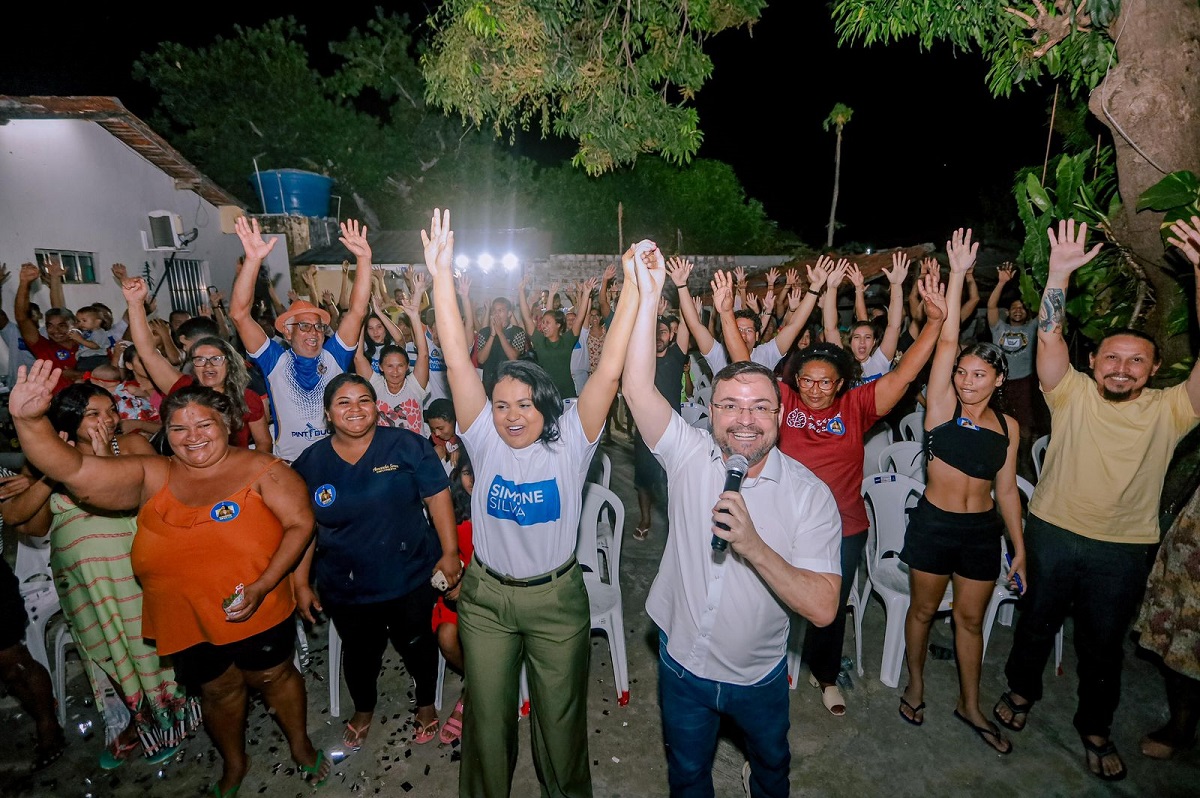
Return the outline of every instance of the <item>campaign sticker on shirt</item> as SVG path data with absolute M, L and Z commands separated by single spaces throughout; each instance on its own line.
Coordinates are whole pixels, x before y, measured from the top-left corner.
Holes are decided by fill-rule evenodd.
M 65 361 L 70 358 L 72 354 L 70 350 L 62 349 L 57 349 L 55 353 L 56 358 L 61 361 Z
M 512 521 L 521 526 L 527 526 L 556 521 L 561 517 L 561 501 L 558 484 L 555 479 L 526 483 L 515 483 L 496 475 L 493 480 L 487 494 L 487 514 L 495 518 Z
M 224 522 L 232 520 L 240 514 L 240 507 L 235 503 L 231 501 L 222 501 L 213 506 L 210 512 L 210 517 L 215 521 L 220 522 Z
M 844 422 L 839 415 L 836 418 L 830 419 L 827 425 L 827 431 L 831 434 L 840 436 L 846 434 L 846 428 Z
M 336 499 L 336 488 L 331 484 L 324 484 L 317 488 L 313 495 L 315 503 L 321 507 L 327 507 L 333 504 Z
M 957 419 L 958 425 L 965 428 L 972 430 L 977 430 L 979 429 L 969 418 L 961 417 Z

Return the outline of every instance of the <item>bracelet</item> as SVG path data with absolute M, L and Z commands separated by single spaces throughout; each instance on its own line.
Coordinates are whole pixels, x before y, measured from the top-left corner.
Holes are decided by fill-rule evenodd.
M 819 297 L 821 292 L 810 288 L 806 291 L 807 294 Z
M 683 283 L 685 284 L 674 284 L 677 289 L 685 288 L 687 287 L 687 283 Z

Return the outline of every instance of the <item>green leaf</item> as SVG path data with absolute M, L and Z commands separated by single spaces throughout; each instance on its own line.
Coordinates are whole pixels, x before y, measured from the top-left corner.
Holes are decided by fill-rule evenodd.
M 1047 193 L 1033 173 L 1031 173 L 1026 177 L 1025 189 L 1031 201 L 1043 212 L 1050 212 L 1053 207 L 1053 203 Z
M 1178 207 L 1196 203 L 1200 197 L 1200 177 L 1189 171 L 1176 171 L 1168 175 L 1145 191 L 1139 198 L 1136 208 L 1139 212 L 1146 209 L 1158 211 L 1168 211 Z

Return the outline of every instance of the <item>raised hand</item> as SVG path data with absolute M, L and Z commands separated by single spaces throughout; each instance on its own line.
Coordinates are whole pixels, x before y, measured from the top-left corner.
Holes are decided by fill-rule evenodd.
M 696 311 L 697 317 L 702 317 L 703 304 L 700 297 L 692 297 L 691 300 Z
M 466 301 L 469 297 L 470 293 L 470 289 L 472 282 L 470 276 L 465 272 L 458 274 L 457 281 L 458 292 Z
M 714 308 L 719 314 L 733 311 L 733 279 L 727 271 L 715 271 L 710 284 Z
M 128 278 L 121 283 L 122 292 L 129 308 L 137 307 L 142 308 L 150 291 L 144 279 L 140 278 Z
M 771 267 L 766 274 L 766 280 L 769 288 L 774 286 L 777 281 L 780 273 L 776 267 Z
M 840 259 L 834 264 L 831 258 L 825 257 L 828 274 L 826 285 L 829 290 L 836 292 L 843 281 L 849 265 L 849 261 L 845 259 Z M 821 265 L 821 259 L 818 259 L 818 265 Z
M 951 240 L 947 242 L 946 247 L 951 273 L 964 274 L 974 266 L 979 246 L 978 242 L 972 242 L 972 229 L 957 228 L 952 235 Z
M 28 370 L 23 366 L 18 368 L 16 383 L 9 394 L 9 413 L 15 419 L 34 420 L 43 416 L 49 408 L 55 388 L 61 375 L 61 369 L 55 368 L 50 360 L 37 360 Z
M 65 267 L 57 259 L 51 258 L 46 258 L 45 265 L 46 275 L 50 280 L 57 279 L 61 280 L 65 276 L 66 272 Z
M 450 213 L 447 208 L 439 217 L 439 210 L 435 208 L 432 217 L 429 231 L 421 230 L 421 236 L 427 269 L 436 281 L 440 275 L 453 276 L 453 255 L 454 243 L 453 232 L 450 227 Z
M 670 309 L 670 305 L 669 305 L 666 297 L 660 297 L 658 305 L 657 315 L 661 317 L 667 315 Z
M 762 312 L 772 311 L 775 303 L 775 292 L 773 288 L 769 287 L 763 300 L 762 307 Z
M 118 285 L 122 285 L 124 281 L 128 279 L 127 268 L 123 263 L 113 263 L 111 269 L 111 271 L 115 280 Z
M 672 256 L 667 263 L 667 270 L 671 279 L 676 286 L 681 288 L 686 286 L 694 265 L 691 261 L 676 256 Z
M 242 244 L 246 258 L 258 262 L 264 261 L 279 239 L 274 237 L 269 243 L 263 239 L 258 219 L 248 219 L 244 216 L 239 216 L 235 221 L 235 232 Z
M 798 270 L 794 267 L 790 267 L 786 272 L 785 283 L 788 286 L 794 286 L 799 284 L 800 279 Z
M 940 274 L 940 265 L 936 259 L 932 257 L 926 257 L 920 260 L 921 274 L 923 276 L 929 273 Z
M 861 270 L 857 263 L 853 263 L 846 269 L 846 276 L 857 291 L 865 288 L 865 282 Z
M 1057 236 L 1053 227 L 1047 230 L 1050 243 L 1049 273 L 1057 276 L 1066 277 L 1093 259 L 1103 245 L 1098 243 L 1088 251 L 1086 247 L 1087 223 L 1079 223 L 1077 229 L 1075 219 L 1059 221 Z
M 999 266 L 997 270 L 997 283 L 1002 286 L 1016 278 L 1017 272 L 1015 265 L 1006 261 Z
M 289 305 L 299 301 L 300 298 L 298 293 L 293 289 L 289 289 L 286 295 Z
M 643 297 L 659 297 L 667 276 L 665 262 L 655 242 L 645 239 L 631 246 L 622 257 L 622 264 L 625 269 L 625 278 L 635 280 L 631 285 L 637 285 Z
M 1200 268 L 1200 216 L 1191 216 L 1190 223 L 1180 219 L 1169 226 L 1173 236 L 1167 238 L 1168 243 L 1180 250 L 1183 254 L 1194 267 Z M 1 284 L 4 279 L 0 279 Z
M 741 266 L 736 266 L 734 270 L 734 277 L 738 286 L 744 286 L 746 283 L 746 275 L 745 268 Z
M 916 284 L 918 292 L 924 304 L 925 315 L 928 321 L 939 322 L 945 319 L 947 307 L 944 288 L 941 284 L 939 275 L 935 272 L 924 274 L 918 278 Z
M 745 306 L 757 314 L 761 312 L 761 307 L 759 299 L 756 294 L 751 292 L 746 294 L 745 299 Z
M 816 265 L 810 265 L 806 266 L 808 285 L 808 290 L 819 292 L 827 283 L 833 264 L 832 260 L 828 258 L 822 257 L 817 260 Z M 789 285 L 792 285 L 789 278 Z
M 370 261 L 372 254 L 367 238 L 368 228 L 355 220 L 349 219 L 339 225 L 342 233 L 339 240 L 346 248 L 360 260 Z
M 617 269 L 615 264 L 609 264 L 605 269 L 603 273 L 603 281 L 610 282 L 616 277 Z
M 406 299 L 402 306 L 403 310 L 410 320 L 414 325 L 420 321 L 420 310 L 422 294 L 414 290 Z
M 907 255 L 902 252 L 896 252 L 892 254 L 892 266 L 890 270 L 886 269 L 883 270 L 889 282 L 893 285 L 897 285 L 903 283 L 908 274 L 911 261 Z
M 411 296 L 417 298 L 418 304 L 428 287 L 427 279 L 424 272 L 411 271 L 409 276 L 411 287 Z
M 35 264 L 27 262 L 21 265 L 18 277 L 19 283 L 25 285 L 33 283 L 39 280 L 41 276 L 41 271 Z
M 794 311 L 798 309 L 806 292 L 798 286 L 787 289 L 787 301 L 789 310 Z
M 10 275 L 7 269 L 6 263 L 0 263 L 0 285 L 2 285 L 8 280 Z

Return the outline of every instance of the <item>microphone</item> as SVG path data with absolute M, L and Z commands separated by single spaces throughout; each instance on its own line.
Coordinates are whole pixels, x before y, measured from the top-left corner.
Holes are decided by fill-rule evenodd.
M 739 492 L 749 466 L 747 458 L 741 455 L 733 455 L 726 460 L 726 478 L 722 492 L 730 491 Z M 711 546 L 714 552 L 725 552 L 728 546 L 728 541 L 714 534 L 711 541 Z M 715 525 L 721 529 L 728 530 L 729 526 L 719 521 L 714 521 Z

